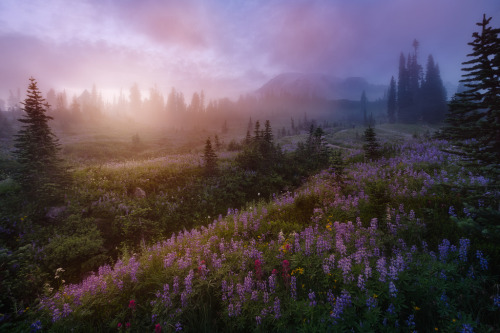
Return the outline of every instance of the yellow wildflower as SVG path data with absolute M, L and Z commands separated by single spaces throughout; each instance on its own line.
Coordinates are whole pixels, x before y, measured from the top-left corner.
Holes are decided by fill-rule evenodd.
M 414 308 L 417 312 L 418 311 L 421 309 L 417 306 L 414 306 Z

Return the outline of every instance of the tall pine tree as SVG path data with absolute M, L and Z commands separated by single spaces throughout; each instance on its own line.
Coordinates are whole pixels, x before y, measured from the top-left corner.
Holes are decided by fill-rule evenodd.
M 422 120 L 429 123 L 441 123 L 445 118 L 445 114 L 447 110 L 446 96 L 446 92 L 440 75 L 439 66 L 435 63 L 432 55 L 429 55 L 427 63 L 425 79 L 422 84 L 420 96 L 421 104 Z
M 391 77 L 390 85 L 389 86 L 387 106 L 387 111 L 389 122 L 390 123 L 395 123 L 396 119 L 396 110 L 397 106 L 396 97 L 397 99 L 396 90 L 396 83 L 394 77 Z
M 446 120 L 447 124 L 443 130 L 443 135 L 454 143 L 457 148 L 455 152 L 481 164 L 491 166 L 494 171 L 499 172 L 500 158 L 500 30 L 489 26 L 492 17 L 488 18 L 484 14 L 482 22 L 477 23 L 481 30 L 480 32 L 474 32 L 472 36 L 474 40 L 468 44 L 473 48 L 473 52 L 467 55 L 471 59 L 463 63 L 464 67 L 461 81 L 464 85 L 465 90 L 456 94 L 450 103 L 448 116 Z
M 36 211 L 42 210 L 48 206 L 55 204 L 62 199 L 64 190 L 69 183 L 68 173 L 59 156 L 60 146 L 57 138 L 50 129 L 48 122 L 52 117 L 45 115 L 49 107 L 38 88 L 35 78 L 30 78 L 26 99 L 22 102 L 24 114 L 19 121 L 23 124 L 15 138 L 15 149 L 14 153 L 20 166 L 15 176 L 16 181 L 20 184 L 26 199 L 33 204 Z
M 207 138 L 205 146 L 203 158 L 204 162 L 205 172 L 208 175 L 212 175 L 216 173 L 217 169 L 217 156 L 212 146 L 210 138 Z

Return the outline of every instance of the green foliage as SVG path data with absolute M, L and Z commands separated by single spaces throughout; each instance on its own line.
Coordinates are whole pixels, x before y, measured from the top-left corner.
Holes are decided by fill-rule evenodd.
M 35 209 L 39 211 L 48 206 L 60 202 L 65 189 L 69 182 L 69 176 L 58 155 L 60 149 L 59 144 L 57 139 L 50 129 L 48 122 L 51 118 L 45 114 L 49 106 L 45 102 L 38 88 L 35 79 L 30 78 L 31 83 L 28 88 L 27 97 L 23 103 L 24 118 L 18 120 L 24 124 L 15 139 L 15 145 L 16 149 L 14 153 L 20 166 L 15 175 L 15 179 L 21 186 L 24 194 L 30 201 L 35 202 Z
M 65 278 L 68 281 L 75 281 L 79 279 L 83 273 L 96 269 L 101 265 L 105 264 L 109 258 L 104 254 L 103 239 L 93 219 L 83 219 L 76 215 L 72 215 L 67 217 L 63 226 L 57 230 L 57 234 L 50 239 L 44 249 L 44 258 L 43 263 L 46 271 L 52 272 L 61 267 L 65 269 Z
M 474 163 L 478 162 L 482 165 L 490 166 L 491 170 L 498 176 L 499 172 L 498 167 L 500 163 L 500 96 L 500 42 L 500 29 L 490 27 L 491 16 L 488 20 L 484 14 L 482 22 L 477 23 L 482 31 L 473 33 L 474 40 L 467 45 L 472 46 L 472 52 L 467 56 L 471 59 L 463 63 L 466 67 L 462 68 L 463 73 L 461 81 L 464 85 L 464 91 L 457 93 L 449 104 L 449 113 L 446 120 L 447 124 L 443 129 L 442 136 L 455 144 L 454 153 L 465 156 Z
M 42 287 L 47 276 L 40 268 L 37 248 L 30 244 L 21 246 L 14 250 L 10 250 L 0 246 L 0 316 L 8 316 L 12 320 L 24 313 L 25 308 L 30 305 L 34 298 L 40 294 Z

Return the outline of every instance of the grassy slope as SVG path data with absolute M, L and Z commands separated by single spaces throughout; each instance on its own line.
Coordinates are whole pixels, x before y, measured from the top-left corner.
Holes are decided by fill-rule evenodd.
M 459 202 L 454 193 L 437 193 L 434 183 L 475 182 L 453 165 L 453 160 L 443 155 L 431 145 L 422 148 L 416 144 L 406 146 L 399 157 L 373 164 L 360 163 L 349 166 L 341 187 L 328 172 L 315 177 L 298 192 L 283 196 L 268 204 L 261 204 L 243 212 L 234 212 L 206 227 L 182 232 L 167 240 L 120 261 L 113 268 L 105 267 L 78 285 L 67 286 L 43 301 L 44 311 L 33 316 L 42 316 L 45 325 L 63 331 L 69 328 L 79 331 L 98 330 L 107 331 L 129 322 L 135 330 L 153 330 L 156 323 L 168 332 L 180 324 L 186 331 L 215 330 L 288 330 L 293 327 L 299 331 L 354 328 L 359 331 L 363 322 L 369 330 L 383 330 L 385 320 L 393 328 L 396 322 L 409 328 L 413 325 L 424 331 L 438 327 L 442 330 L 454 331 L 468 324 L 486 328 L 492 315 L 483 304 L 491 295 L 491 280 L 484 276 L 480 266 L 469 247 L 466 261 L 457 260 L 459 253 L 440 239 L 449 236 L 462 250 L 468 246 L 457 244 L 459 235 L 448 215 L 448 206 Z M 390 137 L 399 136 L 406 138 L 413 135 L 414 129 L 385 125 L 377 128 L 377 135 Z M 360 141 L 354 129 L 331 134 L 329 141 L 334 144 L 349 139 L 354 148 Z M 387 258 L 386 268 L 390 262 L 397 275 L 381 281 L 379 257 Z M 449 257 L 438 260 L 421 244 L 424 239 L 434 251 L 440 243 L 440 253 L 449 252 Z M 438 272 L 450 275 L 451 279 L 439 279 Z M 459 299 L 451 299 L 453 290 L 460 293 Z M 472 266 L 477 275 L 473 279 L 468 272 Z M 295 280 L 296 296 L 292 290 L 291 280 Z M 373 217 L 378 217 L 378 223 L 372 225 Z M 342 320 L 334 316 L 343 311 Z M 445 176 L 441 171 L 444 166 L 448 172 Z M 395 296 L 392 286 L 399 290 Z

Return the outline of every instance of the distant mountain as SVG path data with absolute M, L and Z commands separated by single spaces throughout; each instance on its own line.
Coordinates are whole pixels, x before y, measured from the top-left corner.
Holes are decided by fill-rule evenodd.
M 344 99 L 353 100 L 359 100 L 364 89 L 369 100 L 374 100 L 383 97 L 387 87 L 383 85 L 378 85 L 370 84 L 366 79 L 359 77 L 352 77 L 344 79 L 317 73 L 283 73 L 270 80 L 256 91 L 257 95 L 263 96 L 270 95 L 281 95 L 286 94 L 296 96 L 320 97 L 332 100 Z

